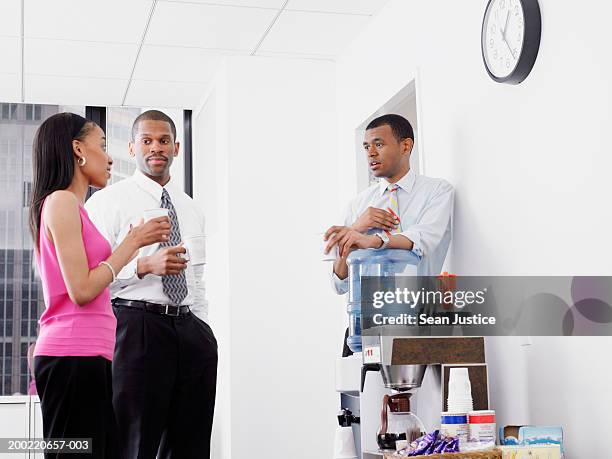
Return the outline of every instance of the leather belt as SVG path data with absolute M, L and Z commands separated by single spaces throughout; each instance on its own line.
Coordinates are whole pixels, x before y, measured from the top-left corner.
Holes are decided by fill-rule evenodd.
M 183 315 L 190 313 L 190 309 L 188 305 L 183 305 L 177 306 L 177 305 L 153 303 L 145 301 L 133 300 L 128 300 L 117 298 L 112 300 L 112 306 L 133 308 L 164 315 L 176 317 Z

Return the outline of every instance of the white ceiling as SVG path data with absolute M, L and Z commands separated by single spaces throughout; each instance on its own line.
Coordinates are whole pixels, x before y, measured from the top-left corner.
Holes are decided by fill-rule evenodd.
M 223 58 L 230 55 L 283 57 L 333 60 L 341 53 L 371 18 L 388 0 L 104 0 L 0 0 L 0 16 L 4 25 L 0 32 L 0 102 L 21 102 L 61 104 L 154 106 L 192 108 L 198 105 Z

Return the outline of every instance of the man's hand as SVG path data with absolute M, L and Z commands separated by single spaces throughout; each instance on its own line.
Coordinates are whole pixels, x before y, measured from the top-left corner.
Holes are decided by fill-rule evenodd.
M 160 276 L 169 275 L 173 275 L 181 273 L 186 267 L 187 261 L 178 254 L 186 253 L 186 248 L 182 244 L 175 246 L 162 248 L 152 255 L 138 259 L 137 272 L 139 278 L 143 277 L 147 274 L 152 274 Z
M 371 229 L 379 229 L 389 231 L 391 232 L 397 228 L 399 221 L 392 212 L 373 207 L 369 207 L 355 222 L 352 226 L 353 229 L 361 233 L 364 233 Z
M 339 258 L 345 259 L 351 251 L 357 249 L 378 248 L 382 245 L 382 241 L 378 236 L 372 235 L 365 235 L 356 230 L 351 227 L 341 226 L 333 226 L 326 231 L 324 238 L 328 243 L 325 249 L 325 253 L 328 253 L 337 243 L 338 247 Z

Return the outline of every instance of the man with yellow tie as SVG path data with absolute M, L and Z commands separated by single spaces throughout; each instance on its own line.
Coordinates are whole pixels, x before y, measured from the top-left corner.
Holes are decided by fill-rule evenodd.
M 327 242 L 326 253 L 337 245 L 339 254 L 333 265 L 332 279 L 337 293 L 342 294 L 348 290 L 348 267 L 346 261 L 350 252 L 356 249 L 403 249 L 413 251 L 421 260 L 417 268 L 417 274 L 421 276 L 434 276 L 440 273 L 451 238 L 451 216 L 453 204 L 453 188 L 447 181 L 415 174 L 410 168 L 409 158 L 414 144 L 414 134 L 411 124 L 400 115 L 388 114 L 372 120 L 367 126 L 363 144 L 370 170 L 381 181 L 369 187 L 352 200 L 346 213 L 344 226 L 331 226 L 324 235 Z

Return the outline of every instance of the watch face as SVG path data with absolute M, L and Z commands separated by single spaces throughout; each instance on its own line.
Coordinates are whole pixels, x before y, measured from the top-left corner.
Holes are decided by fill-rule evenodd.
M 516 67 L 522 53 L 525 33 L 525 26 L 524 13 L 521 0 L 490 0 L 485 14 L 482 33 L 482 44 L 484 60 L 489 71 L 493 76 L 502 79 L 510 76 Z

